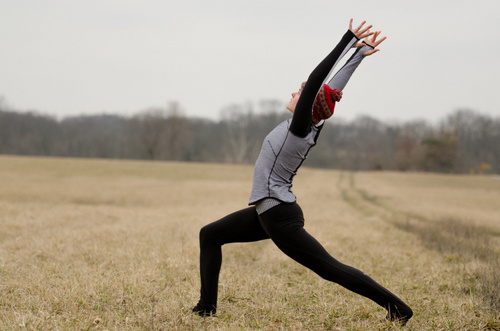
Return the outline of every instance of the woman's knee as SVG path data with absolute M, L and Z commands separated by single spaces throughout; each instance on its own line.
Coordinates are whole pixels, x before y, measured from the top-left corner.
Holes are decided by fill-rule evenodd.
M 210 240 L 214 238 L 214 231 L 213 226 L 212 224 L 208 224 L 201 228 L 199 234 L 199 240 L 201 245 L 208 243 Z

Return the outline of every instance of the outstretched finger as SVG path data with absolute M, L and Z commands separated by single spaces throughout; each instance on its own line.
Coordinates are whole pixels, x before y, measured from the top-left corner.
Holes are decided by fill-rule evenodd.
M 363 34 L 357 36 L 359 37 L 357 38 L 362 39 L 368 37 L 374 34 L 373 32 L 368 31 Z
M 375 31 L 371 39 L 372 42 L 375 43 L 377 38 L 381 32 L 382 31 Z
M 367 30 L 368 32 L 371 27 L 372 29 L 372 25 L 367 26 L 365 29 L 364 29 L 358 32 L 358 33 L 363 34 L 367 32 Z
M 374 47 L 376 47 L 381 43 L 388 37 L 384 36 L 383 38 L 375 42 Z
M 363 21 L 357 28 L 355 31 L 358 32 L 363 26 L 366 22 L 367 21 Z

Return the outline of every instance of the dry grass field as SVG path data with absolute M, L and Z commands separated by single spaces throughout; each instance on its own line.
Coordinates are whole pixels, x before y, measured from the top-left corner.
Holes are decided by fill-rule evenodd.
M 375 304 L 319 277 L 283 255 L 270 241 L 247 244 L 233 244 L 223 247 L 224 258 L 220 280 L 218 317 L 204 319 L 189 312 L 199 297 L 198 232 L 201 226 L 246 206 L 251 188 L 252 166 L 234 165 L 44 158 L 0 156 L 0 330 L 401 330 L 500 330 L 500 263 L 500 180 L 491 177 L 381 172 L 344 172 L 302 168 L 295 181 L 294 191 L 306 216 L 306 228 L 339 260 L 362 270 L 409 303 L 416 314 L 405 327 L 384 321 L 385 312 Z

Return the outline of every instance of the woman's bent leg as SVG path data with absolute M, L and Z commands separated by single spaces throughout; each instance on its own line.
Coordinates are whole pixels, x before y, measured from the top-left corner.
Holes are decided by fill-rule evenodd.
M 331 256 L 318 241 L 305 231 L 303 214 L 298 204 L 282 204 L 262 214 L 259 218 L 262 226 L 280 250 L 299 263 L 310 269 L 325 279 L 336 283 L 354 292 L 372 300 L 389 311 L 388 317 L 392 320 L 401 320 L 404 324 L 413 314 L 412 310 L 403 301 L 359 270 L 341 263 Z
M 217 221 L 203 227 L 200 232 L 200 266 L 201 288 L 201 297 L 199 302 L 193 310 L 201 315 L 209 315 L 216 313 L 219 275 L 222 259 L 221 246 L 228 243 L 239 242 L 251 242 L 270 238 L 262 228 L 259 222 L 255 207 L 250 207 L 229 215 Z

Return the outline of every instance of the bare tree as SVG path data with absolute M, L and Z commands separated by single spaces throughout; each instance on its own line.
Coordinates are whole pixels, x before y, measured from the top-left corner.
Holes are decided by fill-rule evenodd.
M 251 105 L 238 105 L 235 104 L 225 107 L 221 112 L 222 121 L 224 122 L 225 126 L 226 137 L 224 141 L 227 148 L 227 161 L 232 162 L 241 163 L 247 160 L 249 152 L 252 146 L 252 142 L 250 138 L 250 126 L 253 115 Z
M 192 145 L 192 138 L 188 119 L 182 115 L 182 111 L 178 103 L 172 102 L 165 108 L 151 108 L 144 111 L 134 117 L 135 126 L 139 132 L 139 138 L 148 158 L 152 160 L 162 159 L 169 160 L 182 160 L 185 154 L 189 154 L 188 148 Z
M 150 160 L 155 160 L 159 158 L 160 150 L 160 145 L 162 137 L 166 128 L 166 113 L 164 109 L 158 108 L 150 108 L 136 115 L 137 126 L 141 143 L 145 149 L 147 155 Z
M 495 119 L 489 116 L 476 113 L 470 110 L 463 109 L 450 114 L 441 124 L 443 130 L 449 131 L 453 130 L 456 134 L 458 141 L 458 150 L 460 159 L 461 171 L 464 172 L 471 170 L 479 170 L 482 164 L 489 164 L 493 167 L 489 171 L 500 171 L 500 150 L 498 147 L 500 143 L 500 118 Z
M 179 104 L 175 102 L 170 102 L 166 110 L 166 125 L 163 137 L 163 140 L 165 147 L 163 151 L 164 158 L 168 160 L 183 160 L 189 153 L 189 149 L 193 143 L 192 135 L 189 124 L 189 120 L 182 114 L 182 110 Z
M 425 138 L 434 136 L 434 130 L 425 120 L 414 120 L 403 125 L 398 137 L 397 137 L 395 150 L 391 164 L 392 169 L 403 171 L 410 170 L 418 170 L 420 166 L 424 161 L 422 161 L 424 151 L 421 143 Z

